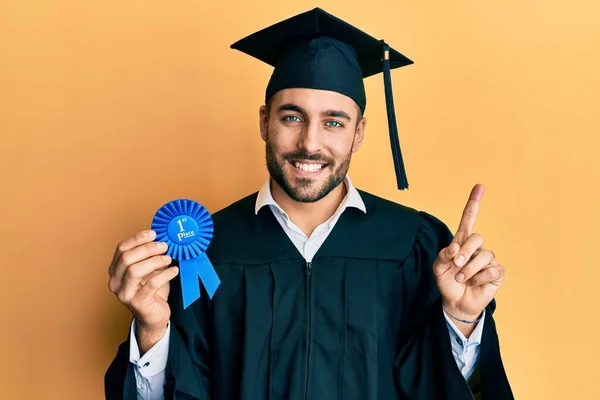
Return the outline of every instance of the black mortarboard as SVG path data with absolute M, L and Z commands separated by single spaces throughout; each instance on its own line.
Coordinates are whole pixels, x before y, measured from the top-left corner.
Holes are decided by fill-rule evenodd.
M 278 91 L 287 88 L 309 88 L 335 91 L 352 98 L 364 113 L 366 106 L 366 97 L 363 79 L 383 71 L 390 138 L 397 181 L 398 189 L 408 189 L 408 184 L 399 142 L 393 100 L 390 69 L 405 66 L 414 63 L 381 40 L 378 40 L 344 21 L 318 8 L 316 8 L 270 26 L 236 42 L 231 47 L 247 54 L 275 67 L 266 90 L 266 101 Z

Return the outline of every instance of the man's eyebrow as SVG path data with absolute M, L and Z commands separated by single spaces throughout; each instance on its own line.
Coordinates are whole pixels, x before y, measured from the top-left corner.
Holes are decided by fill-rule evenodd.
M 328 117 L 333 117 L 346 119 L 349 122 L 353 121 L 349 114 L 341 110 L 330 109 L 322 112 L 321 115 Z M 282 104 L 278 109 L 279 112 L 286 111 L 291 111 L 306 115 L 306 111 L 301 107 L 295 104 L 291 103 Z
M 345 112 L 340 110 L 336 110 L 330 109 L 332 110 L 327 110 L 322 113 L 323 116 L 343 118 L 349 121 L 350 123 L 353 119 Z
M 290 111 L 297 112 L 301 114 L 306 114 L 305 110 L 303 109 L 299 106 L 295 104 L 291 103 L 288 103 L 281 105 L 278 109 L 279 112 L 286 111 Z

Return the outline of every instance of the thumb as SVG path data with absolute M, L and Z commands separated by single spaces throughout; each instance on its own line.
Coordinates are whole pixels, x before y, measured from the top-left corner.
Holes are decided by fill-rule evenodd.
M 435 275 L 438 276 L 442 274 L 446 271 L 453 266 L 453 260 L 460 250 L 460 245 L 453 240 L 449 245 L 449 246 L 443 249 L 439 252 L 438 257 L 433 267 Z

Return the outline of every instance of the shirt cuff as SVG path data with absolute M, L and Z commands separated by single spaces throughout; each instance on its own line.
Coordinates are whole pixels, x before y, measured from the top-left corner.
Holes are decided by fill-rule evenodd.
M 166 368 L 168 358 L 170 331 L 170 321 L 167 325 L 167 329 L 165 335 L 147 352 L 141 357 L 135 333 L 136 320 L 134 319 L 131 325 L 130 332 L 130 362 L 135 365 L 142 376 L 147 377 L 153 376 L 165 370 Z
M 445 317 L 449 332 L 452 352 L 456 362 L 457 366 L 465 379 L 468 381 L 472 376 L 478 364 L 480 349 L 480 345 L 482 338 L 482 333 L 485 320 L 485 309 L 482 317 L 469 339 L 467 339 L 448 316 L 442 311 Z
M 444 311 L 443 313 L 448 325 L 460 340 L 461 341 L 460 346 L 463 347 L 468 347 L 472 345 L 479 345 L 481 344 L 483 328 L 486 314 L 485 308 L 480 320 L 468 340 L 464 335 L 456 326 L 447 314 Z

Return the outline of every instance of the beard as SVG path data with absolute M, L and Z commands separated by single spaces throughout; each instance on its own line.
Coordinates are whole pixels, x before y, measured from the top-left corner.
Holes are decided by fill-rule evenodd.
M 290 153 L 286 153 L 281 156 L 282 161 L 279 161 L 276 151 L 268 139 L 266 142 L 266 162 L 268 171 L 271 177 L 285 192 L 289 197 L 296 201 L 306 203 L 316 202 L 328 195 L 334 189 L 343 182 L 349 169 L 352 154 L 351 150 L 341 161 L 337 162 L 335 160 L 319 155 L 311 155 L 301 151 Z M 316 180 L 309 178 L 290 178 L 286 177 L 284 167 L 287 162 L 293 167 L 292 160 L 306 160 L 322 162 L 328 164 L 323 167 L 332 170 L 325 182 L 318 186 Z

